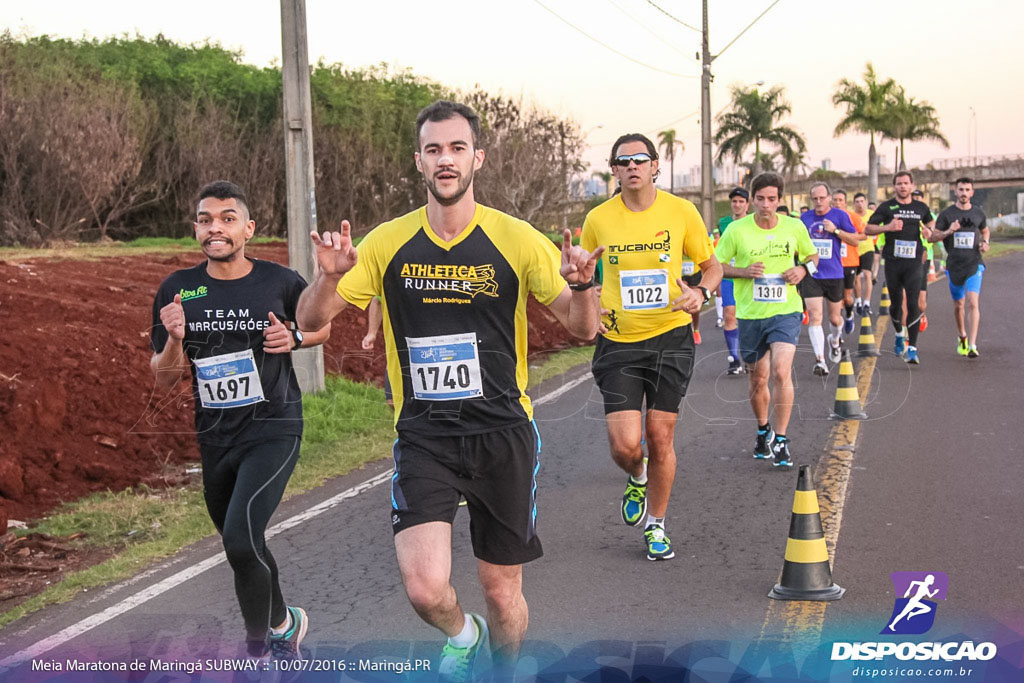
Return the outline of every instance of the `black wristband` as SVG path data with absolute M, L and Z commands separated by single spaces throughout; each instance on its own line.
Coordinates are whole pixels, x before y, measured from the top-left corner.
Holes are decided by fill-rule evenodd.
M 591 280 L 585 283 L 569 283 L 568 286 L 572 291 L 585 291 L 591 288 L 595 285 L 595 280 L 592 278 Z

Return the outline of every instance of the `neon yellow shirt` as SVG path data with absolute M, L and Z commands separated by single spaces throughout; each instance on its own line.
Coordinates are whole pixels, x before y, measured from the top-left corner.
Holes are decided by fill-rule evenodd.
M 745 268 L 756 262 L 764 263 L 764 276 L 760 278 L 734 278 L 734 289 L 738 318 L 755 320 L 802 311 L 802 303 L 796 286 L 784 282 L 780 275 L 798 262 L 803 262 L 816 252 L 805 226 L 799 219 L 778 215 L 778 224 L 770 230 L 759 228 L 752 214 L 730 224 L 729 229 L 721 238 L 715 252 L 719 260 L 725 263 L 734 258 L 736 268 Z
M 654 203 L 643 212 L 629 211 L 619 194 L 589 212 L 584 223 L 580 245 L 590 252 L 602 244 L 606 249 L 601 260 L 604 281 L 601 298 L 601 306 L 612 313 L 602 319 L 609 330 L 605 337 L 616 342 L 639 342 L 691 323 L 691 316 L 683 311 L 672 311 L 672 302 L 683 293 L 676 281 L 682 274 L 685 260 L 698 264 L 709 260 L 713 253 L 705 224 L 694 205 L 689 201 L 658 190 Z

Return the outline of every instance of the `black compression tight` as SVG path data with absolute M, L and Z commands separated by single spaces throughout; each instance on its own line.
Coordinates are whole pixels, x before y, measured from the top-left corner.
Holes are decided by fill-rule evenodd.
M 916 347 L 920 326 L 921 311 L 919 305 L 919 296 L 922 285 L 922 268 L 920 259 L 909 259 L 885 258 L 885 278 L 891 301 L 890 310 L 890 318 L 897 333 L 901 330 L 902 305 L 903 296 L 905 292 L 907 303 L 907 325 L 909 329 L 908 344 Z
M 285 436 L 226 447 L 201 446 L 203 473 L 204 496 L 211 519 L 221 534 L 228 561 L 234 573 L 235 588 L 249 641 L 265 641 L 270 627 L 282 623 L 286 618 L 286 609 L 278 579 L 278 567 L 264 539 L 264 533 L 271 517 L 280 501 L 299 454 L 300 437 Z

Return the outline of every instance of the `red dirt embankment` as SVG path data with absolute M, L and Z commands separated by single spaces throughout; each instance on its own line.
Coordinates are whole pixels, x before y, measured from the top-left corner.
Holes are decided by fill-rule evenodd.
M 195 254 L 120 256 L 91 261 L 42 259 L 14 264 L 0 262 L 0 536 L 7 518 L 26 519 L 42 515 L 60 503 L 101 489 L 119 490 L 142 482 L 161 487 L 182 480 L 182 462 L 199 459 L 194 437 L 191 398 L 184 383 L 182 393 L 166 396 L 155 393 L 149 366 L 149 334 L 153 296 L 161 280 L 172 271 L 202 261 L 198 248 Z M 336 319 L 324 354 L 327 371 L 365 382 L 381 383 L 385 368 L 381 338 L 373 352 L 363 352 L 359 346 L 366 329 L 366 314 L 351 306 Z M 544 307 L 530 299 L 530 353 L 564 348 L 576 344 Z M 248 248 L 250 255 L 283 263 L 288 261 L 284 244 Z

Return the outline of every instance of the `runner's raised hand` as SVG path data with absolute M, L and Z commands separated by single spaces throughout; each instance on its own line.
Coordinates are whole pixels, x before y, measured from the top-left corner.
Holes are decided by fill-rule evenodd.
M 341 231 L 327 231 L 321 235 L 314 231 L 309 234 L 316 248 L 316 260 L 320 271 L 326 275 L 341 277 L 355 266 L 358 258 L 358 253 L 352 243 L 351 234 L 351 227 L 349 221 L 343 220 L 341 224 Z

